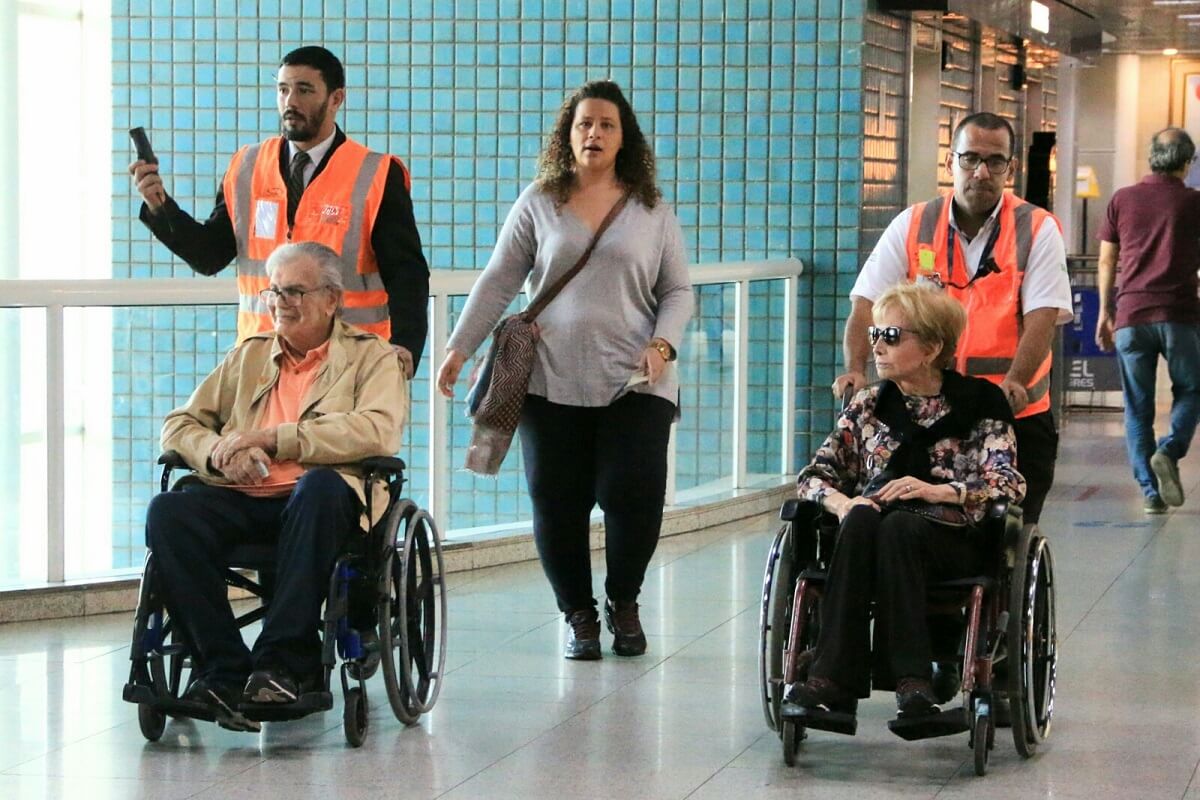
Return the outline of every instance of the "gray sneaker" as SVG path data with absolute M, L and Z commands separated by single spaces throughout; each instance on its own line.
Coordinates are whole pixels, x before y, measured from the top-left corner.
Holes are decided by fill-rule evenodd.
M 1160 496 L 1167 505 L 1177 507 L 1181 506 L 1184 501 L 1184 495 L 1180 479 L 1176 460 L 1167 455 L 1163 450 L 1159 449 L 1153 455 L 1150 460 L 1150 466 L 1158 480 Z
M 1165 514 L 1168 510 L 1168 506 L 1158 494 L 1145 497 L 1143 504 L 1143 509 L 1144 513 L 1154 515 Z

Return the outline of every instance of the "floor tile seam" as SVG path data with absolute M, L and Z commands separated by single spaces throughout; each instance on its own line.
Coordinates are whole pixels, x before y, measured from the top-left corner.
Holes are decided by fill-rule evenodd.
M 1160 522 L 1160 527 L 1154 531 L 1120 571 L 1088 607 L 1087 610 L 1062 638 L 1063 642 L 1069 641 L 1070 637 L 1078 630 L 1111 591 L 1114 587 L 1131 568 L 1136 561 L 1141 558 L 1162 532 L 1161 524 L 1166 524 Z
M 582 706 L 575 712 L 546 729 L 537 735 L 506 753 L 458 783 L 435 797 L 442 797 L 451 792 L 525 748 L 539 741 L 603 702 L 659 667 L 667 660 L 667 656 L 632 678 L 616 686 L 592 702 Z
M 749 744 L 719 767 L 707 778 L 685 795 L 681 800 L 687 800 L 698 792 L 726 769 L 731 768 L 734 762 L 746 754 L 766 736 L 773 735 L 768 732 L 763 732 Z
M 1198 760 L 1189 779 L 1189 781 L 1181 796 L 1181 800 L 1186 798 L 1192 787 L 1196 782 L 1197 773 L 1200 772 L 1200 760 Z

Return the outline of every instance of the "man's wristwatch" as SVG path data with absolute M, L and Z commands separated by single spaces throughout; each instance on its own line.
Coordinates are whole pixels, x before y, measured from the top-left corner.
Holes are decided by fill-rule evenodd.
M 674 360 L 677 356 L 676 352 L 672 346 L 666 340 L 659 338 L 655 338 L 650 341 L 649 346 L 657 351 L 664 361 L 669 362 Z

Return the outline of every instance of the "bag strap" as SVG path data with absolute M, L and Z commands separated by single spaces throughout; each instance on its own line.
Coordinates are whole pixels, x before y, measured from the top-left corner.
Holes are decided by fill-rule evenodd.
M 583 269 L 601 237 L 626 204 L 630 195 L 626 193 L 615 203 L 601 223 L 587 248 L 580 257 L 576 264 L 562 276 L 551 286 L 545 290 L 527 307 L 522 316 L 526 322 L 533 322 L 540 313 L 575 276 Z

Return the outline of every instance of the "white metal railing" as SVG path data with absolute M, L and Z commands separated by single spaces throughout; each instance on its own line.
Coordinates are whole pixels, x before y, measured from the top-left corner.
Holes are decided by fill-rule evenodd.
M 65 444 L 66 396 L 64 308 L 93 307 L 235 305 L 237 294 L 235 279 L 8 280 L 0 280 L 0 308 L 45 308 L 46 393 L 47 582 L 58 583 L 65 581 Z M 803 265 L 798 258 L 696 265 L 688 270 L 694 285 L 733 283 L 736 287 L 735 318 L 733 461 L 731 468 L 733 489 L 747 486 L 747 399 L 749 384 L 749 306 L 751 281 L 784 280 L 782 379 L 781 383 L 780 474 L 793 470 L 796 342 L 796 298 Z M 427 482 L 431 513 L 441 517 L 449 508 L 449 401 L 436 390 L 435 380 L 428 381 L 429 418 Z M 467 270 L 432 270 L 430 285 L 430 345 L 431 373 L 447 342 L 450 297 L 467 295 L 481 273 Z M 674 446 L 669 459 L 668 503 L 673 502 L 675 493 Z

